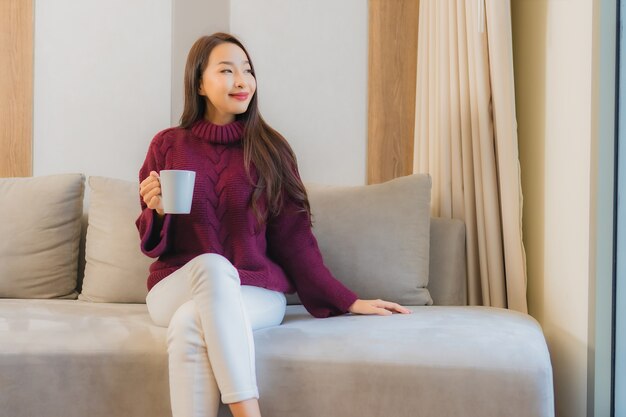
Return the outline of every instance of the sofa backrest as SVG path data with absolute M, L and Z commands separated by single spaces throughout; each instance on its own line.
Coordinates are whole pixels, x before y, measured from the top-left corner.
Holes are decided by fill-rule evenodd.
M 466 253 L 465 248 L 465 226 L 462 221 L 455 219 L 447 219 L 431 217 L 430 228 L 430 248 L 429 281 L 428 288 L 435 305 L 467 305 Z
M 414 174 L 378 184 L 359 186 L 333 186 L 309 184 L 307 188 L 313 214 L 314 232 L 326 265 L 343 283 L 365 299 L 380 298 L 406 305 L 451 305 L 466 304 L 464 224 L 457 220 L 431 219 L 430 210 L 431 178 L 426 174 Z M 68 237 L 67 241 L 44 239 L 48 245 L 43 252 L 53 252 L 54 261 L 38 262 L 34 259 L 28 244 L 41 238 L 29 235 L 27 244 L 16 245 L 22 252 L 5 252 L 13 258 L 2 262 L 5 292 L 1 296 L 19 298 L 62 298 L 98 302 L 145 303 L 147 274 L 152 260 L 144 256 L 139 249 L 139 237 L 134 224 L 139 211 L 136 181 L 90 176 L 86 188 L 84 174 L 59 174 L 37 178 L 20 178 L 3 180 L 4 188 L 15 191 L 20 199 L 4 199 L 2 209 L 10 216 L 29 206 L 18 202 L 32 200 L 41 186 L 50 183 L 61 188 L 61 192 L 48 194 L 61 200 L 72 217 L 69 228 L 63 229 L 48 219 L 58 220 L 62 213 L 41 218 L 35 216 L 24 225 L 5 230 L 5 236 L 20 235 L 20 228 L 41 231 L 42 236 Z M 64 270 L 49 277 L 41 273 L 39 264 L 60 264 Z M 288 294 L 289 304 L 299 304 L 296 294 Z M 19 291 L 36 287 L 38 292 Z M 88 228 L 87 210 L 93 227 Z M 12 282 L 18 282 L 22 287 L 12 286 Z M 17 278 L 12 271 L 20 271 Z
M 430 250 L 429 283 L 428 288 L 433 299 L 435 305 L 466 305 L 467 292 L 466 277 L 465 238 L 465 226 L 462 221 L 455 219 L 431 218 L 430 235 Z M 88 214 L 84 213 L 82 221 L 81 236 L 79 258 L 77 291 L 81 292 L 85 263 L 85 245 L 88 220 Z

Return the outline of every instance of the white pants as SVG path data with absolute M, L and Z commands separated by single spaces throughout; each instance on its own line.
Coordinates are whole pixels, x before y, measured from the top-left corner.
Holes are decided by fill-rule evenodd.
M 146 300 L 149 313 L 155 324 L 168 328 L 167 335 L 170 394 L 173 417 L 217 416 L 220 400 L 226 404 L 259 397 L 256 379 L 254 343 L 252 330 L 279 325 L 285 316 L 286 300 L 284 293 L 254 286 L 241 285 L 237 269 L 223 256 L 216 254 L 203 254 L 193 259 L 181 268 L 160 281 L 149 291 Z

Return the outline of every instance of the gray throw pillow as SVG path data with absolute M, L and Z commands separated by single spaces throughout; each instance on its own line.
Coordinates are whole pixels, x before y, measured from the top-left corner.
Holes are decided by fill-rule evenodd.
M 0 178 L 0 247 L 0 298 L 57 298 L 76 299 L 77 268 L 83 206 L 84 178 L 83 174 L 60 174 L 47 176 L 20 178 Z
M 313 232 L 317 240 L 326 265 L 336 278 L 353 291 L 362 299 L 382 299 L 406 305 L 432 305 L 433 301 L 427 288 L 429 275 L 430 207 L 431 177 L 426 174 L 414 174 L 379 184 L 360 186 L 327 186 L 310 183 L 305 184 L 310 201 L 313 218 Z M 300 304 L 297 294 L 287 296 L 289 304 Z

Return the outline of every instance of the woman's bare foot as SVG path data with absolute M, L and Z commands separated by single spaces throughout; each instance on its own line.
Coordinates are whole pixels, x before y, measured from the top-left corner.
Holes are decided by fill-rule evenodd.
M 228 404 L 233 415 L 233 417 L 261 417 L 260 409 L 259 408 L 258 399 L 254 398 L 239 402 Z

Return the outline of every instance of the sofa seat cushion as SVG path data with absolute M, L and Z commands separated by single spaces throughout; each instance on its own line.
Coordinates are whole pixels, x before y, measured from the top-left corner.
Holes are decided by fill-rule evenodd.
M 0 354 L 37 354 L 56 355 L 77 353 L 82 354 L 124 354 L 138 353 L 163 356 L 165 347 L 165 329 L 152 324 L 145 304 L 95 303 L 77 300 L 51 300 L 3 299 L 0 303 L 0 331 L 3 336 L 0 346 Z
M 473 417 L 506 416 L 511 417 L 554 416 L 554 406 L 551 363 L 546 343 L 540 326 L 531 316 L 501 308 L 470 306 L 428 306 L 410 307 L 414 312 L 409 315 L 375 316 L 345 315 L 322 320 L 312 318 L 302 306 L 288 306 L 288 313 L 281 326 L 255 331 L 257 366 L 263 410 L 272 416 L 295 416 L 303 417 L 356 415 L 363 416 L 458 416 Z
M 77 300 L 51 300 L 1 299 L 0 304 L 0 400 L 3 415 L 18 417 L 38 416 L 59 417 L 89 416 L 93 417 L 116 416 L 171 416 L 168 389 L 167 355 L 165 338 L 167 329 L 152 325 L 145 304 L 128 304 L 94 303 Z
M 552 372 L 547 347 L 539 325 L 532 317 L 509 310 L 487 307 L 418 306 L 411 315 L 374 316 L 348 315 L 316 320 L 301 305 L 291 305 L 281 326 L 254 331 L 257 372 L 263 414 L 278 417 L 407 415 L 434 416 L 457 415 L 469 416 L 553 416 Z M 78 300 L 29 300 L 0 299 L 0 402 L 5 413 L 14 417 L 40 415 L 53 416 L 169 416 L 169 401 L 166 339 L 166 329 L 153 325 L 144 304 L 89 303 Z M 230 416 L 226 406 L 221 406 L 220 416 Z

